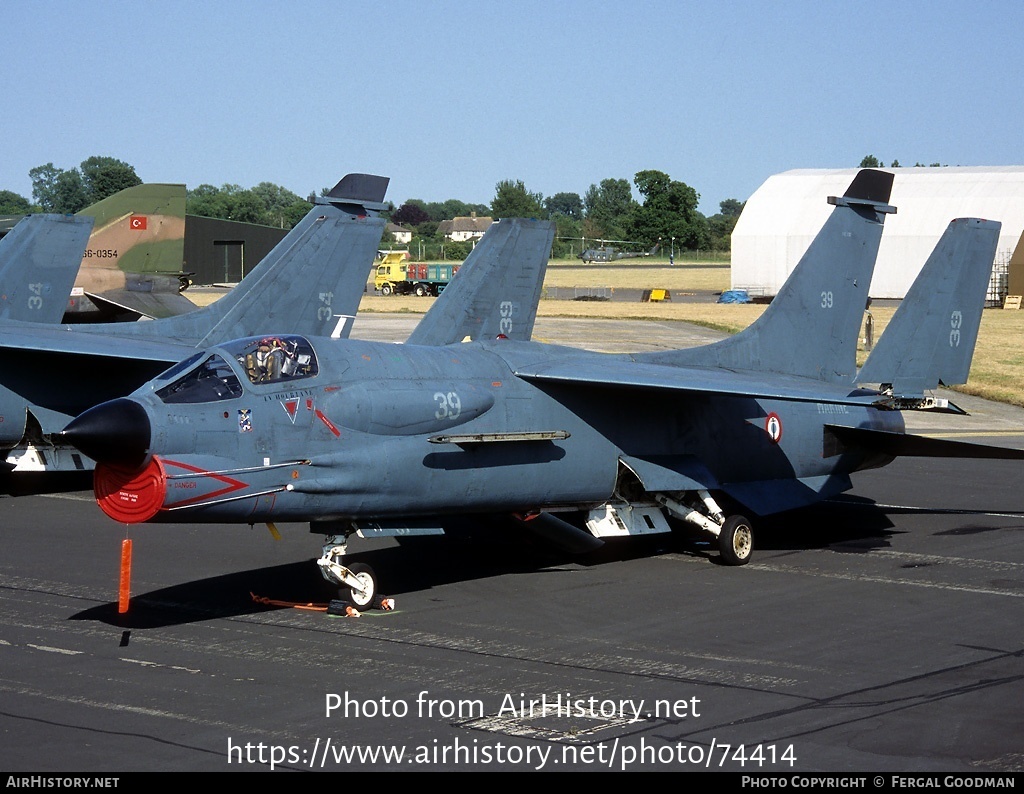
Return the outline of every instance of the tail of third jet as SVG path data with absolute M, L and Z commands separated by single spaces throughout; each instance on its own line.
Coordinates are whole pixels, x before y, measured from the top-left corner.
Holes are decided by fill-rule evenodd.
M 500 335 L 519 341 L 527 341 L 531 338 L 554 235 L 554 222 L 508 217 L 492 224 L 455 276 L 407 340 L 408 344 L 443 345 L 462 341 L 494 338 Z
M 1001 227 L 999 222 L 962 217 L 950 223 L 858 375 L 857 383 L 881 384 L 898 397 L 918 397 L 940 385 L 956 385 L 966 383 L 976 342 Z

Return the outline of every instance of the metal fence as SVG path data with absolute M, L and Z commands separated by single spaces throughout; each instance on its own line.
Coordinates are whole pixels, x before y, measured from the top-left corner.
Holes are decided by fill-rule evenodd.
M 993 267 L 986 296 L 985 308 L 1003 308 L 1008 291 L 1008 275 L 1010 258 L 1012 254 L 1011 250 L 1007 249 L 998 253 Z
M 543 292 L 544 298 L 556 300 L 599 300 L 604 301 L 611 300 L 614 290 L 610 287 L 590 287 L 574 286 L 572 287 L 545 287 Z

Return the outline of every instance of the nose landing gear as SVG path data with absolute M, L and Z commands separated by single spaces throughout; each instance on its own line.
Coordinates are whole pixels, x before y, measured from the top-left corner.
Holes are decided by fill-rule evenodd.
M 358 609 L 369 609 L 373 607 L 378 598 L 378 584 L 376 575 L 371 566 L 363 563 L 353 563 L 348 566 L 342 565 L 341 560 L 347 549 L 346 536 L 331 536 L 326 539 L 321 557 L 317 560 L 322 576 L 328 581 L 341 586 L 341 596 L 352 602 Z

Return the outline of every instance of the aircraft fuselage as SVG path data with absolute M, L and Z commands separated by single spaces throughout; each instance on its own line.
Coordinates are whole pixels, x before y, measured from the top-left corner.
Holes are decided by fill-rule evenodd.
M 530 382 L 515 375 L 516 365 L 542 351 L 548 361 L 562 348 L 503 340 L 438 348 L 319 338 L 313 345 L 316 373 L 290 379 L 252 381 L 237 350 L 217 348 L 199 357 L 217 357 L 219 368 L 182 369 L 135 392 L 130 399 L 143 407 L 152 430 L 142 469 L 103 465 L 97 469 L 97 492 L 104 509 L 124 521 L 322 521 L 465 512 L 523 511 L 597 506 L 613 498 L 622 458 L 640 458 L 685 474 L 688 459 L 699 460 L 712 481 L 700 486 L 823 477 L 888 462 L 829 444 L 826 424 L 903 431 L 901 415 L 864 407 L 792 400 L 775 400 L 606 386 L 583 388 Z M 215 376 L 232 381 L 231 387 L 180 395 L 167 385 L 179 382 L 206 383 Z M 816 384 L 823 395 L 830 393 L 828 384 Z M 612 357 L 628 369 L 628 357 Z

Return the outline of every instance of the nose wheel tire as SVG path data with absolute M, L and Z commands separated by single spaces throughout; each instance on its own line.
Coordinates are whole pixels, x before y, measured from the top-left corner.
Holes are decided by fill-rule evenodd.
M 378 594 L 378 586 L 376 576 L 372 568 L 364 563 L 353 563 L 347 567 L 353 577 L 359 580 L 362 586 L 362 591 L 353 588 L 347 588 L 342 591 L 342 595 L 347 597 L 358 609 L 364 610 L 372 607 Z
M 723 562 L 729 565 L 744 565 L 749 561 L 753 550 L 753 540 L 751 523 L 747 518 L 741 515 L 732 515 L 725 520 L 718 538 L 719 548 Z

